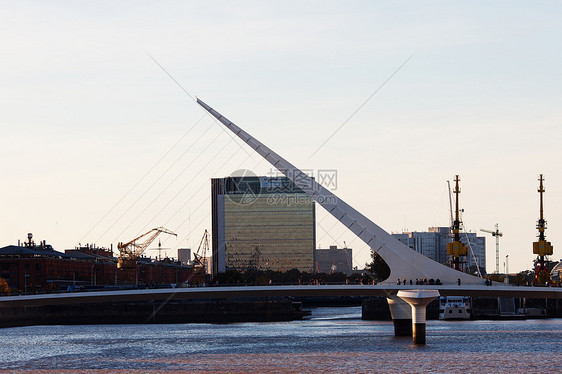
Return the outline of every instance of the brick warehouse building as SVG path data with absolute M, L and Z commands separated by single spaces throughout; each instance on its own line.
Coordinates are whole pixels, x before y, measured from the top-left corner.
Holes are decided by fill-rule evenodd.
M 192 272 L 192 267 L 184 266 L 174 261 L 168 259 L 158 262 L 153 261 L 148 258 L 139 259 L 137 271 L 133 270 L 126 272 L 117 269 L 117 262 L 111 250 L 88 245 L 63 252 L 56 251 L 44 241 L 36 245 L 28 235 L 29 242 L 21 243 L 0 248 L 0 277 L 6 281 L 13 292 L 32 293 L 65 290 L 69 287 L 88 287 L 108 285 L 130 285 L 155 286 L 163 284 L 172 284 L 186 281 Z

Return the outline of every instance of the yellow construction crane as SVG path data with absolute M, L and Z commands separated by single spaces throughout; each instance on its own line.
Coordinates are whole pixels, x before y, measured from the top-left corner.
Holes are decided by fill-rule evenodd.
M 121 269 L 136 269 L 136 261 L 161 232 L 163 233 L 176 236 L 178 235 L 163 227 L 159 227 L 151 230 L 126 243 L 119 242 L 117 246 L 120 252 L 117 266 Z M 137 243 L 137 241 L 145 237 L 148 236 L 143 242 Z

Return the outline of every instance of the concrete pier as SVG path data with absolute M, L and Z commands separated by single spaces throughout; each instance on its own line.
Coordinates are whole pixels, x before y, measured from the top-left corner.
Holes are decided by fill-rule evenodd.
M 412 309 L 408 303 L 395 294 L 393 295 L 387 296 L 387 300 L 391 315 L 393 321 L 394 327 L 395 336 L 412 336 Z
M 402 290 L 397 293 L 397 297 L 403 300 L 411 306 L 412 324 L 411 323 L 412 329 L 413 343 L 416 344 L 422 345 L 426 343 L 426 307 L 431 301 L 440 296 L 439 291 L 435 290 Z

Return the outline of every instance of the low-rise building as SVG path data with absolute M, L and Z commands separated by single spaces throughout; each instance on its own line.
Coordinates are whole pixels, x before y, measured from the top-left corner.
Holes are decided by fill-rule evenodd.
M 191 249 L 189 248 L 179 248 L 178 251 L 178 261 L 183 265 L 187 265 L 191 263 Z
M 315 268 L 316 273 L 325 273 L 327 274 L 339 272 L 349 275 L 353 274 L 352 265 L 352 248 L 337 248 L 337 246 L 331 246 L 327 249 L 315 249 L 315 261 L 316 265 Z

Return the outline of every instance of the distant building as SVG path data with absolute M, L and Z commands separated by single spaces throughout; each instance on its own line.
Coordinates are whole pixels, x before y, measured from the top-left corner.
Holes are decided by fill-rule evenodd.
M 437 243 L 437 247 L 436 251 L 437 251 L 436 261 L 444 264 L 448 264 L 450 260 L 447 253 L 447 244 L 452 241 L 451 234 L 451 227 L 429 227 L 428 232 L 432 233 L 436 233 L 439 239 Z
M 191 259 L 191 249 L 189 248 L 179 248 L 178 251 L 178 261 L 183 265 L 187 265 L 190 263 Z
M 405 232 L 391 235 L 417 252 L 443 264 L 449 264 L 449 257 L 447 254 L 447 243 L 451 242 L 450 227 L 430 227 L 427 232 Z M 476 263 L 480 267 L 480 271 L 485 271 L 486 261 L 486 256 L 485 237 L 480 237 L 473 233 L 461 233 L 461 241 L 469 246 L 469 254 L 466 259 L 466 265 L 470 272 L 477 272 L 476 267 Z
M 397 239 L 417 252 L 438 262 L 443 263 L 447 263 L 448 261 L 446 249 L 446 243 L 450 242 L 451 239 L 448 233 L 441 232 L 436 230 L 437 231 L 419 232 L 405 232 L 398 234 L 391 234 Z M 429 228 L 433 230 L 438 228 Z
M 326 273 L 328 274 L 338 272 L 344 273 L 348 275 L 352 274 L 352 248 L 337 248 L 337 246 L 330 246 L 329 249 L 315 249 L 315 271 L 318 273 Z
M 477 264 L 481 272 L 485 272 L 486 266 L 486 254 L 485 237 L 480 237 L 475 233 L 461 233 L 461 241 L 466 244 L 469 248 L 469 254 L 467 257 L 467 265 L 471 272 L 473 273 L 477 272 L 476 265 Z
M 244 271 L 251 269 L 265 270 L 286 271 L 296 268 L 301 271 L 314 272 L 315 222 L 315 205 L 302 190 L 295 186 L 287 177 L 263 177 L 251 176 L 249 177 L 230 177 L 211 180 L 212 210 L 212 275 L 230 269 Z

